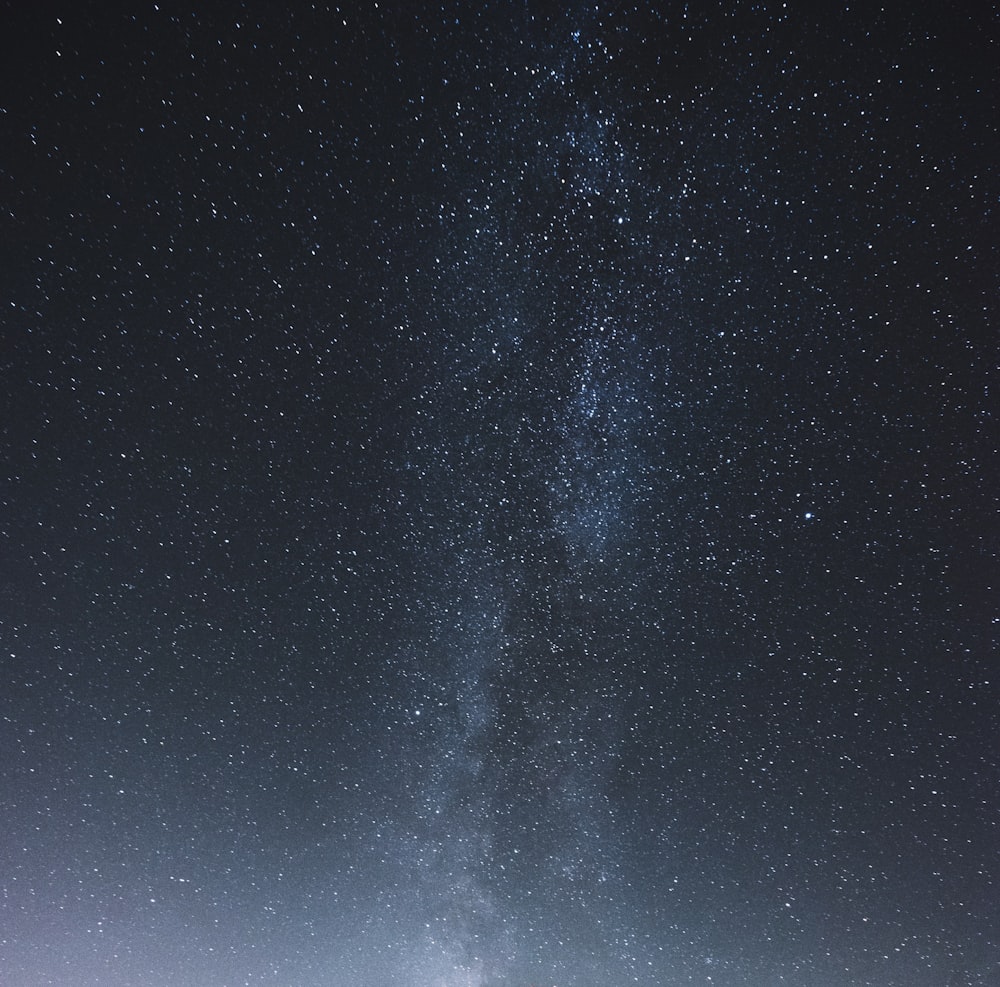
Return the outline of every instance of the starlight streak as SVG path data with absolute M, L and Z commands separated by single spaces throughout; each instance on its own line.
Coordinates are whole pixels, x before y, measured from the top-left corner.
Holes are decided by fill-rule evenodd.
M 982 5 L 914 5 L 900 18 L 874 7 L 706 4 L 270 3 L 130 4 L 8 5 L 3 105 L 4 395 L 0 537 L 4 687 L 0 692 L 0 979 L 5 987 L 555 987 L 727 985 L 931 987 L 998 983 L 997 692 L 993 614 L 995 483 L 996 251 L 996 18 Z

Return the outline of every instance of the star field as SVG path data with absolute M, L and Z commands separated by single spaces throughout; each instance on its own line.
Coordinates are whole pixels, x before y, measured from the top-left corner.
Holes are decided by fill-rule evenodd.
M 374 987 L 719 987 L 929 987 L 1000 984 L 997 572 L 997 13 L 984 8 L 889 10 L 787 3 L 460 3 L 264 4 L 43 4 L 8 10 L 0 110 L 4 480 L 0 500 L 0 739 L 0 981 L 9 986 Z

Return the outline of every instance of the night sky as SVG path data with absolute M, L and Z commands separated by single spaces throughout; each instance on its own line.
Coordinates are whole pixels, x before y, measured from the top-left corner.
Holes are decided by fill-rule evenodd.
M 1000 676 L 997 647 L 1000 17 L 988 4 L 704 3 L 263 3 L 44 2 L 3 4 L 0 104 L 0 455 L 0 982 L 6 987 L 669 987 L 673 985 L 941 987 L 1000 984 Z

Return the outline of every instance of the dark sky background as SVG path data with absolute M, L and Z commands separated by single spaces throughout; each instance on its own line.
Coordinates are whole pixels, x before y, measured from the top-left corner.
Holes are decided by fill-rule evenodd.
M 993 4 L 917 4 L 890 14 L 866 3 L 535 3 L 183 4 L 4 3 L 0 138 L 2 365 L 0 532 L 0 981 L 7 987 L 531 987 L 777 987 L 1000 985 L 1000 673 L 997 666 L 997 422 L 1000 24 Z

